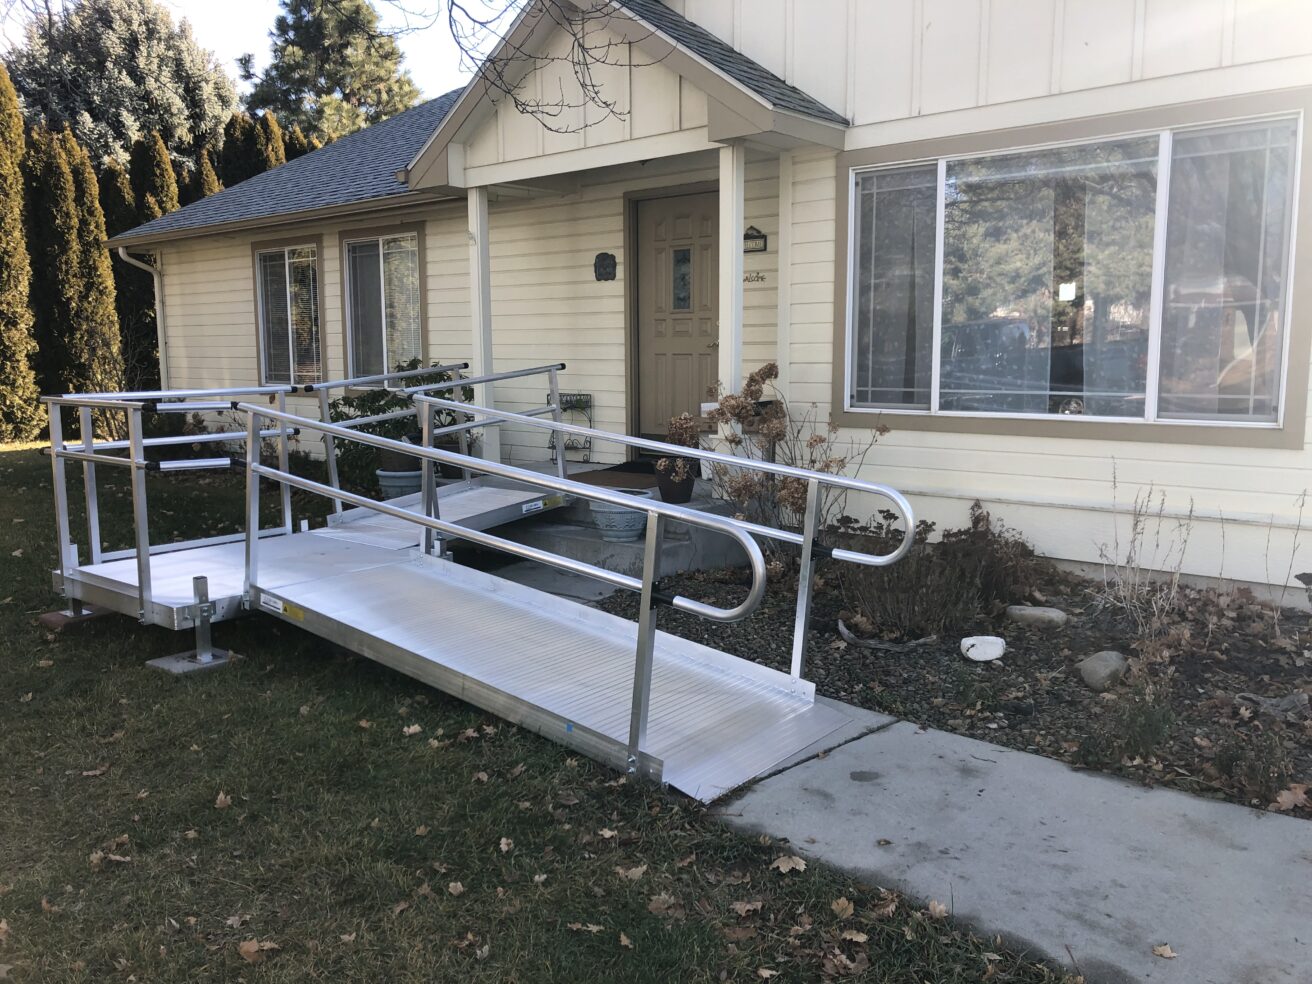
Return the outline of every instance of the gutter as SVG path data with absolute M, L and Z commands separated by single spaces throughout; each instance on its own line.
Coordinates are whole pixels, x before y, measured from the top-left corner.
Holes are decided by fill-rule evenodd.
M 164 287 L 162 272 L 155 266 L 129 255 L 128 247 L 120 246 L 117 249 L 118 256 L 127 264 L 150 273 L 153 279 L 157 328 L 157 340 L 159 355 L 160 388 L 165 390 L 169 389 Z

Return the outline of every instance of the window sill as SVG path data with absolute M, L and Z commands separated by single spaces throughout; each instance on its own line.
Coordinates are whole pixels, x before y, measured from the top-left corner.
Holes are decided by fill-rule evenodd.
M 1089 440 L 1301 450 L 1305 446 L 1302 422 L 1279 424 L 1255 422 L 1205 422 L 1124 420 L 1073 416 L 977 415 L 962 413 L 930 413 L 922 411 L 865 409 L 845 409 L 835 413 L 835 422 L 844 427 L 869 428 L 881 423 L 896 431 L 935 432 L 1010 437 L 1055 438 L 1069 440 Z

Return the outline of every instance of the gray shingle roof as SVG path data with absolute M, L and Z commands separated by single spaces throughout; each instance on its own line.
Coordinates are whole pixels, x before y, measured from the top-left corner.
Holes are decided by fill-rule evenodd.
M 169 238 L 186 231 L 274 217 L 402 195 L 408 191 L 406 183 L 395 180 L 396 171 L 406 168 L 452 107 L 462 90 L 454 90 L 310 153 L 124 233 L 112 240 L 110 244 L 144 243 L 161 236 Z
M 719 38 L 672 10 L 659 0 L 615 0 L 615 2 L 695 54 L 777 108 L 812 117 L 816 119 L 845 126 L 850 122 L 838 113 L 766 69 Z

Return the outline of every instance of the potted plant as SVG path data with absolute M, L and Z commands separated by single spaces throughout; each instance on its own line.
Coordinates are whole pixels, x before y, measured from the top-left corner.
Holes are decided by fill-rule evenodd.
M 416 456 L 393 449 L 381 449 L 352 441 L 338 441 L 336 445 L 339 479 L 344 486 L 380 491 L 386 500 L 419 491 L 422 479 L 422 462 Z M 388 389 L 380 386 L 343 396 L 330 404 L 330 419 L 337 422 L 413 409 L 413 401 L 398 390 Z M 369 433 L 418 445 L 420 441 L 417 417 L 400 416 L 395 418 L 365 425 Z M 449 381 L 452 377 L 450 372 L 436 372 L 406 380 L 407 387 Z M 435 413 L 435 421 L 438 428 L 456 423 L 456 413 L 443 410 Z M 458 451 L 458 438 L 434 442 L 437 447 Z M 416 359 L 397 367 L 397 372 L 419 368 L 420 361 Z M 457 478 L 460 471 L 453 466 L 441 465 L 443 475 L 449 469 Z
M 699 459 L 683 456 L 671 457 L 660 458 L 656 464 L 656 477 L 662 500 L 668 503 L 686 503 L 691 500 L 700 465 Z M 701 426 L 698 419 L 686 412 L 670 419 L 667 434 L 667 443 L 683 447 L 701 449 Z

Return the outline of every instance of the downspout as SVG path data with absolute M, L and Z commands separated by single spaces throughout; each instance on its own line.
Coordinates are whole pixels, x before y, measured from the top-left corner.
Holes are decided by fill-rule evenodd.
M 157 328 L 157 341 L 159 353 L 160 389 L 168 389 L 168 355 L 167 351 L 164 289 L 162 273 L 157 267 L 131 256 L 126 247 L 120 245 L 117 249 L 118 255 L 125 263 L 150 273 L 153 279 Z

